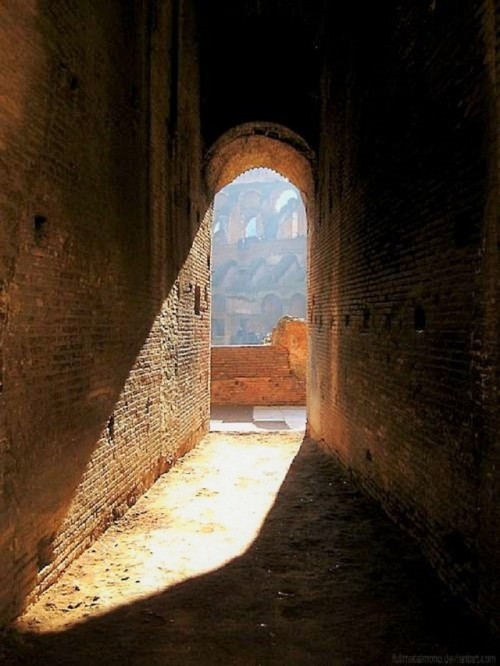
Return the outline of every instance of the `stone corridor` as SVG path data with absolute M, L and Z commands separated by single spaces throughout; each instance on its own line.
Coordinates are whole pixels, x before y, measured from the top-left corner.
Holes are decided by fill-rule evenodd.
M 0 646 L 0 663 L 9 665 L 66 666 L 130 666 L 287 665 L 363 666 L 404 663 L 415 657 L 432 656 L 436 663 L 493 663 L 497 648 L 478 621 L 444 587 L 422 558 L 415 543 L 404 535 L 369 498 L 361 494 L 335 461 L 299 431 L 263 433 L 212 433 L 165 475 L 65 573 L 17 623 Z M 465 655 L 477 656 L 477 661 L 463 661 Z
M 13 653 L 0 646 L 8 665 L 18 658 L 32 664 L 200 664 L 387 663 L 393 655 L 490 654 L 487 643 L 460 609 L 462 602 L 493 631 L 500 630 L 500 306 L 500 4 L 494 0 L 240 0 L 6 0 L 0 12 L 0 632 L 15 625 Z M 307 219 L 307 363 L 299 375 L 297 348 L 274 341 L 258 350 L 211 348 L 211 313 L 222 306 L 211 275 L 217 253 L 212 242 L 215 197 L 239 176 L 262 167 L 280 174 L 301 194 Z M 266 301 L 253 302 L 235 292 L 240 316 L 264 316 L 277 300 L 281 268 L 293 266 L 293 238 L 282 238 L 288 259 L 270 253 L 265 231 L 245 242 L 250 207 L 239 208 L 234 239 L 238 284 L 247 285 L 251 243 L 267 248 Z M 252 411 L 276 405 L 306 406 L 308 435 L 323 446 L 325 459 L 307 443 L 291 468 L 280 458 L 281 473 L 264 474 L 274 449 L 293 457 L 300 426 L 294 411 Z M 246 406 L 247 435 L 232 439 L 225 416 L 217 418 L 219 434 L 208 438 L 211 404 Z M 34 598 L 60 583 L 63 597 L 47 597 L 18 624 Z M 244 481 L 207 485 L 223 472 L 243 475 Z M 259 497 L 263 523 L 246 523 L 244 511 L 256 509 Z M 457 599 L 450 606 L 436 576 Z M 212 461 L 208 452 L 218 436 L 221 448 Z M 355 493 L 354 487 L 374 499 L 379 510 Z M 168 496 L 146 509 L 163 487 Z M 399 529 L 416 542 L 400 541 Z

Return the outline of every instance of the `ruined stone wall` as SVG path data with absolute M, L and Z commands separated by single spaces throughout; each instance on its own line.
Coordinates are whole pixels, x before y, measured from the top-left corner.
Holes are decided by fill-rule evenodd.
M 308 336 L 307 323 L 304 319 L 287 316 L 283 316 L 277 323 L 271 334 L 271 344 L 283 347 L 287 349 L 291 371 L 299 380 L 306 381 L 308 353 Z
M 403 527 L 415 535 L 443 578 L 493 621 L 498 611 L 498 490 L 494 490 L 498 461 L 497 362 L 498 358 L 497 133 L 494 90 L 494 11 L 492 2 L 420 2 L 405 0 L 399 3 L 331 5 L 324 25 L 342 27 L 328 36 L 322 85 L 323 104 L 319 165 L 318 217 L 310 227 L 311 244 L 309 314 L 311 342 L 308 390 L 308 417 L 311 434 L 340 459 Z
M 260 406 L 287 405 L 305 405 L 306 397 L 307 333 L 307 323 L 303 319 L 283 316 L 272 331 L 271 344 L 263 345 L 220 346 L 212 347 L 211 354 L 211 403 L 218 406 L 227 405 L 237 406 L 241 405 Z
M 305 405 L 305 381 L 295 375 L 291 366 L 288 350 L 284 347 L 276 345 L 253 345 L 251 346 L 240 346 L 212 347 L 211 356 L 211 400 L 213 405 L 245 405 L 254 406 Z
M 13 0 L 0 8 L 0 325 L 0 623 L 17 614 L 36 585 L 45 586 L 184 451 L 199 441 L 208 424 L 209 274 L 209 215 L 205 216 L 200 178 L 200 139 L 194 28 L 189 0 L 158 3 L 133 1 L 81 2 Z

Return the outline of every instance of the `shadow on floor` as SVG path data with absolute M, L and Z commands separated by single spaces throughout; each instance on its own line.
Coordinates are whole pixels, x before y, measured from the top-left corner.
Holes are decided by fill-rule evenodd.
M 220 569 L 191 580 L 57 634 L 11 634 L 0 652 L 6 664 L 51 666 L 167 665 L 171 666 L 208 665 L 350 665 L 363 666 L 402 663 L 399 655 L 494 655 L 497 648 L 484 626 L 455 599 L 451 597 L 418 553 L 415 544 L 398 530 L 375 504 L 358 492 L 333 460 L 320 452 L 311 441 L 305 441 L 287 476 L 257 540 L 244 555 Z

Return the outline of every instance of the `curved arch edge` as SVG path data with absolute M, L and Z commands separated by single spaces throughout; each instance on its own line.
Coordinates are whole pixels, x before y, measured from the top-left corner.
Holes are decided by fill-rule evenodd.
M 209 196 L 211 197 L 241 174 L 251 169 L 260 167 L 272 169 L 292 182 L 300 191 L 306 204 L 311 204 L 314 199 L 314 175 L 315 155 L 306 142 L 296 133 L 281 125 L 264 122 L 254 122 L 236 126 L 221 136 L 206 153 L 204 164 L 204 174 Z

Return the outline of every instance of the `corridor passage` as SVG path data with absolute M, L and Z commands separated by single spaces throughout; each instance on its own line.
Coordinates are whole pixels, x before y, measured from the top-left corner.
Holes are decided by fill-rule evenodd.
M 371 500 L 362 495 L 339 467 L 298 431 L 263 433 L 212 433 L 147 492 L 121 521 L 112 526 L 19 621 L 0 649 L 0 663 L 13 664 L 110 666 L 269 665 L 377 665 L 410 662 L 416 655 L 442 656 L 442 663 L 460 663 L 465 654 L 483 658 L 470 663 L 494 663 L 495 648 L 484 627 L 447 592 L 419 554 L 414 542 L 401 533 Z

